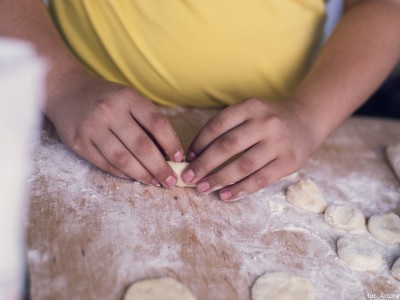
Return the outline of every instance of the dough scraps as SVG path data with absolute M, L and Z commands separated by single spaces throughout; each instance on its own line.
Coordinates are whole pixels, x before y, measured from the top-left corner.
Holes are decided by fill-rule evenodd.
M 290 186 L 289 187 L 286 193 L 287 200 L 292 204 L 307 211 L 318 213 L 320 213 L 324 211 L 327 205 L 323 194 L 316 184 L 310 179 L 305 179 L 297 182 Z
M 301 300 L 313 300 L 315 297 L 313 286 L 307 279 L 296 275 L 285 272 L 274 272 L 270 273 L 266 273 L 258 278 L 253 285 L 251 289 L 251 296 L 252 300 L 294 300 L 292 299 Z
M 170 277 L 163 277 L 165 278 L 151 279 L 141 280 L 134 283 L 129 287 L 124 296 L 123 300 L 152 300 L 156 299 L 171 300 L 197 300 L 188 288 L 175 279 Z
M 372 236 L 384 243 L 390 244 L 394 244 L 400 242 L 400 217 L 393 213 L 389 213 L 384 215 L 374 215 L 369 218 L 368 225 L 368 229 Z
M 331 226 L 335 228 L 341 229 L 349 231 L 354 230 L 360 230 L 364 228 L 365 222 L 365 218 L 361 211 L 359 211 L 356 207 L 345 205 L 331 205 L 325 210 L 324 217 L 325 222 Z
M 382 266 L 384 261 L 383 256 L 377 245 L 376 245 L 371 237 L 367 236 L 348 234 L 338 239 L 337 244 L 337 250 L 339 258 L 349 266 L 350 268 L 363 271 L 376 269 Z

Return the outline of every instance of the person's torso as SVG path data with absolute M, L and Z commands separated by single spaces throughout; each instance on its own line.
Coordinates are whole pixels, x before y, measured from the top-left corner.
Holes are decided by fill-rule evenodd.
M 320 42 L 325 12 L 324 0 L 233 0 L 227 1 L 215 0 L 51 0 L 50 7 L 52 15 L 69 46 L 84 63 L 95 72 L 106 79 L 133 87 L 150 99 L 161 104 L 206 107 L 232 104 L 251 96 L 278 100 L 286 97 L 303 76 L 313 54 Z

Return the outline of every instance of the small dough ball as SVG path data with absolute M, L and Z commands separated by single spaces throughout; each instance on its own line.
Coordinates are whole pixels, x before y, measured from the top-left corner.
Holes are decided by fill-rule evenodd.
M 379 268 L 383 265 L 383 256 L 381 252 L 371 238 L 367 236 L 356 235 L 352 235 L 348 234 L 338 239 L 337 244 L 337 250 L 339 258 L 344 262 L 351 268 L 357 270 L 371 270 Z
M 400 280 L 400 257 L 399 257 L 394 264 L 391 269 L 391 272 L 392 276 L 398 280 Z
M 184 182 L 182 178 L 182 174 L 185 169 L 189 164 L 188 162 L 179 162 L 167 161 L 167 162 L 171 167 L 177 176 L 177 181 L 176 186 L 181 187 L 193 187 L 197 186 L 193 184 L 189 184 L 189 185 Z
M 386 149 L 386 155 L 389 162 L 394 171 L 400 181 L 400 143 L 399 143 L 388 146 Z
M 393 213 L 383 215 L 375 215 L 370 217 L 368 223 L 368 229 L 372 236 L 381 241 L 388 244 L 394 244 L 400 242 L 400 217 Z
M 324 219 L 326 223 L 335 228 L 351 231 L 349 230 L 359 230 L 363 228 L 365 224 L 365 218 L 361 211 L 356 208 L 352 206 L 340 205 L 333 205 L 328 207 L 325 211 L 324 215 Z
M 175 279 L 168 277 L 156 279 L 150 279 L 138 281 L 132 284 L 128 289 L 124 296 L 123 300 L 152 300 L 156 299 L 171 300 L 196 300 L 196 299 L 188 288 Z
M 287 200 L 292 204 L 307 211 L 315 212 L 316 213 L 320 213 L 324 211 L 327 205 L 323 194 L 315 183 L 310 179 L 304 179 L 306 180 L 301 180 L 290 186 L 289 187 L 286 193 Z
M 252 300 L 294 300 L 292 299 L 301 300 L 313 300 L 315 297 L 313 287 L 307 279 L 296 275 L 284 272 L 274 272 L 272 273 L 266 273 L 256 280 L 251 289 L 251 296 Z

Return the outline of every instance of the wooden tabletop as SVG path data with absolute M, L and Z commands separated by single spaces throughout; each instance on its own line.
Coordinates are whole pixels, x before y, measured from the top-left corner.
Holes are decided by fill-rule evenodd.
M 33 169 L 29 177 L 31 201 L 27 226 L 28 261 L 32 300 L 47 299 L 121 299 L 126 289 L 131 283 L 141 279 L 168 276 L 174 277 L 187 286 L 198 299 L 250 299 L 250 287 L 256 278 L 266 272 L 285 271 L 308 278 L 314 287 L 317 299 L 362 299 L 374 294 L 400 293 L 400 282 L 391 277 L 389 269 L 400 253 L 400 245 L 388 246 L 379 243 L 387 263 L 379 270 L 364 272 L 352 270 L 336 256 L 336 240 L 346 233 L 331 228 L 323 220 L 323 215 L 303 211 L 294 207 L 285 200 L 284 192 L 288 185 L 301 178 L 310 177 L 321 187 L 329 204 L 351 204 L 359 208 L 366 217 L 379 213 L 394 212 L 400 215 L 400 184 L 384 157 L 384 149 L 388 144 L 400 141 L 400 122 L 366 118 L 351 118 L 332 134 L 312 156 L 305 167 L 296 175 L 276 183 L 240 201 L 229 203 L 220 202 L 215 194 L 204 196 L 192 189 L 168 189 L 146 186 L 105 174 L 72 153 L 60 142 L 52 126 L 46 122 L 35 145 Z M 169 109 L 164 111 L 171 120 L 186 146 L 200 127 L 216 111 Z

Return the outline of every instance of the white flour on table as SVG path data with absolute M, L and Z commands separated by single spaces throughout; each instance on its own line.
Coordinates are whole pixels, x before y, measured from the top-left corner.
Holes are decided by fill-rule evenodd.
M 146 186 L 104 174 L 76 156 L 46 131 L 42 136 L 42 145 L 35 151 L 35 162 L 30 181 L 32 186 L 28 260 L 32 275 L 32 295 L 60 295 L 77 279 L 58 270 L 62 268 L 72 268 L 70 258 L 80 259 L 81 269 L 77 270 L 75 275 L 80 281 L 91 280 L 91 286 L 74 288 L 74 294 L 83 295 L 89 290 L 100 298 L 118 299 L 129 284 L 140 279 L 167 276 L 173 276 L 190 288 L 195 295 L 220 295 L 220 299 L 249 299 L 249 288 L 256 278 L 265 272 L 284 271 L 305 277 L 314 285 L 317 299 L 362 299 L 369 293 L 400 293 L 399 282 L 391 277 L 389 270 L 396 257 L 400 255 L 399 245 L 384 248 L 386 263 L 381 270 L 362 272 L 352 270 L 336 255 L 336 241 L 344 232 L 332 228 L 324 222 L 323 215 L 299 210 L 285 200 L 284 192 L 288 185 L 300 178 L 311 177 L 324 193 L 328 204 L 352 204 L 362 211 L 366 217 L 376 213 L 384 213 L 398 209 L 400 189 L 392 175 L 384 169 L 379 156 L 367 154 L 360 158 L 365 165 L 352 160 L 330 165 L 324 162 L 323 151 L 335 141 L 338 153 L 342 144 L 350 144 L 344 137 L 333 138 L 312 157 L 307 165 L 297 176 L 281 181 L 238 202 L 226 204 L 218 200 L 216 195 L 202 196 L 193 189 L 166 189 Z M 352 172 L 343 172 L 343 166 L 348 163 L 353 163 Z M 377 166 L 376 170 L 364 169 L 364 165 Z M 364 143 L 356 140 L 354 148 Z M 39 290 L 44 286 L 49 286 L 48 291 Z

